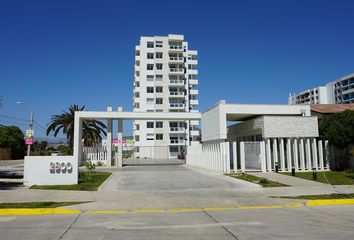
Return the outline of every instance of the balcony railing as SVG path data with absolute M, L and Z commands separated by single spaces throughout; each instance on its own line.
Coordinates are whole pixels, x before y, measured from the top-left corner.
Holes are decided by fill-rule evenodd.
M 170 103 L 170 107 L 173 108 L 184 108 L 184 104 L 182 103 Z
M 185 130 L 185 128 L 181 127 L 170 127 L 170 131 L 173 132 L 184 132 Z
M 170 49 L 182 50 L 184 48 L 182 46 L 178 45 L 170 45 Z
M 171 139 L 170 142 L 172 144 L 184 144 L 185 142 L 185 140 Z
M 185 59 L 182 57 L 170 57 L 170 60 L 173 61 L 182 61 Z
M 182 79 L 170 79 L 170 84 L 183 84 L 184 86 L 184 80 Z
M 170 72 L 184 72 L 184 68 L 170 68 Z
M 170 91 L 170 95 L 173 96 L 184 96 L 184 92 L 178 91 Z

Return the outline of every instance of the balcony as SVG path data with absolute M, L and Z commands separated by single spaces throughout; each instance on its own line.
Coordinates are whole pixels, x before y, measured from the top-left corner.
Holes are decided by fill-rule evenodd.
M 198 105 L 199 104 L 199 100 L 190 100 L 190 104 L 193 105 Z
M 190 92 L 191 95 L 198 95 L 199 91 L 196 89 L 191 89 Z
M 170 91 L 169 94 L 170 97 L 184 97 L 185 95 L 183 91 Z
M 198 70 L 196 69 L 188 69 L 188 74 L 197 75 L 198 75 Z
M 199 136 L 200 134 L 199 135 L 199 130 L 191 130 L 190 133 L 192 136 Z
M 184 68 L 170 68 L 170 72 L 173 73 L 184 73 Z
M 181 127 L 170 127 L 170 132 L 173 133 L 185 133 L 185 128 Z
M 181 110 L 185 108 L 184 103 L 170 103 L 170 109 L 177 109 Z
M 170 85 L 175 86 L 184 86 L 184 80 L 182 79 L 170 79 L 169 82 L 170 80 Z
M 169 57 L 170 61 L 170 62 L 183 63 L 184 62 L 184 58 L 179 56 L 171 56 Z
M 190 79 L 189 82 L 191 85 L 198 85 L 198 80 L 196 79 Z
M 181 45 L 170 45 L 169 47 L 170 51 L 184 52 L 183 51 L 183 46 Z
M 198 60 L 193 60 L 189 59 L 188 62 L 188 64 L 198 65 Z
M 184 145 L 185 144 L 185 140 L 179 139 L 181 140 L 175 139 L 170 139 L 170 144 L 173 145 Z
M 140 87 L 134 87 L 134 93 L 139 93 L 140 91 Z
M 140 98 L 138 98 L 134 97 L 134 105 L 136 103 L 140 103 Z

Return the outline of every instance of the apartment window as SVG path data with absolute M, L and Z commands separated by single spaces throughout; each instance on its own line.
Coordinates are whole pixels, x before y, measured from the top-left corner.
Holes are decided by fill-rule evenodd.
M 147 59 L 154 59 L 154 54 L 152 53 L 147 53 Z
M 146 136 L 146 140 L 154 140 L 154 134 L 147 134 Z
M 154 42 L 147 42 L 147 48 L 154 48 Z
M 156 112 L 163 112 L 163 109 L 156 109 Z
M 158 70 L 162 70 L 163 66 L 163 64 L 159 63 L 156 64 L 156 69 Z
M 147 87 L 147 93 L 154 93 L 154 87 Z
M 161 98 L 156 98 L 156 104 L 163 104 L 163 99 Z
M 156 134 L 156 140 L 163 140 L 163 134 Z
M 179 152 L 179 150 L 178 146 L 170 146 L 170 149 L 169 149 L 171 153 L 174 152 L 174 153 Z
M 155 111 L 151 109 L 147 109 L 149 110 L 146 110 L 146 112 L 153 112 Z
M 140 130 L 140 124 L 136 124 L 136 130 Z
M 135 141 L 138 141 L 136 142 L 140 141 L 140 136 L 139 135 L 135 135 Z
M 154 81 L 154 75 L 147 75 L 146 77 L 147 81 Z
M 147 70 L 153 70 L 154 66 L 154 64 L 147 64 Z
M 157 92 L 155 93 L 162 93 L 163 91 L 163 87 L 161 86 L 157 86 L 155 91 Z
M 146 124 L 147 128 L 154 128 L 154 122 L 147 122 L 147 124 L 146 122 L 147 126 Z
M 162 46 L 163 42 L 161 41 L 156 41 L 156 47 L 162 47 L 163 45 Z
M 146 101 L 147 104 L 153 104 L 154 102 L 154 98 L 147 98 Z
M 161 52 L 157 52 L 156 55 L 156 59 L 162 59 L 163 57 L 163 53 Z
M 163 75 L 156 75 L 156 81 L 162 81 L 163 79 Z
M 156 122 L 156 128 L 163 128 L 163 122 Z

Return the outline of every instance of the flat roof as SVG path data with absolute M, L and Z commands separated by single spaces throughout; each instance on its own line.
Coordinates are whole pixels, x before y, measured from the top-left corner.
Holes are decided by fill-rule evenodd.
M 83 119 L 113 119 L 134 120 L 201 120 L 201 113 L 197 112 L 135 112 L 113 111 L 76 111 L 74 116 Z

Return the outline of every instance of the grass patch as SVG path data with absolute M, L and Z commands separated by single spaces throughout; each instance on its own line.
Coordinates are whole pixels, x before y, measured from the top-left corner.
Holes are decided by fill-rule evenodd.
M 108 172 L 92 172 L 94 173 L 86 172 L 79 172 L 79 177 L 78 184 L 70 185 L 52 185 L 32 186 L 31 189 L 35 189 L 54 190 L 70 190 L 89 191 L 96 191 L 101 184 L 112 174 Z
M 228 176 L 239 179 L 254 183 L 261 185 L 263 187 L 282 187 L 287 186 L 287 185 L 279 183 L 280 182 L 274 182 L 264 178 L 260 178 L 255 176 L 243 173 L 239 174 L 235 173 L 236 174 L 225 174 Z
M 328 199 L 350 199 L 354 198 L 354 193 L 344 194 L 338 194 L 334 193 L 336 194 L 331 194 L 313 195 L 309 195 L 291 196 L 284 196 L 277 197 L 275 198 L 280 198 L 297 199 L 304 199 L 311 200 Z
M 330 171 L 326 171 L 325 173 L 326 177 L 331 184 L 338 185 L 354 185 L 354 173 L 352 172 L 348 172 Z M 309 180 L 312 180 L 312 172 L 296 172 L 295 176 L 301 178 Z M 317 181 L 320 182 L 324 183 L 328 183 L 325 178 L 324 173 L 325 172 L 317 172 Z M 291 177 L 291 173 L 283 173 L 281 174 L 290 175 Z
M 80 204 L 87 203 L 89 202 L 23 202 L 21 203 L 0 203 L 0 209 L 15 208 L 55 208 L 65 206 Z

